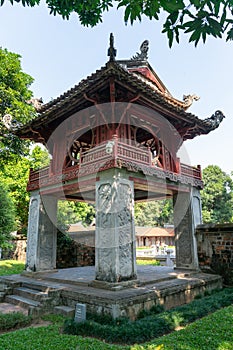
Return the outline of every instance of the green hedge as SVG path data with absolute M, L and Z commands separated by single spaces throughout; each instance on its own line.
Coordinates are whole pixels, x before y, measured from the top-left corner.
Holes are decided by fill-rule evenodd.
M 26 326 L 30 324 L 32 320 L 33 319 L 29 316 L 27 316 L 19 312 L 12 312 L 14 313 L 4 314 L 0 313 L 0 331 L 4 331 L 18 328 Z
M 188 325 L 183 329 L 171 333 L 165 336 L 160 337 L 144 344 L 130 346 L 130 350 L 233 350 L 233 344 L 232 320 L 233 310 L 233 306 L 228 306 L 202 318 Z
M 200 299 L 197 299 L 190 303 L 158 314 L 158 310 L 155 308 L 145 317 L 135 321 L 131 321 L 127 319 L 118 319 L 114 320 L 107 318 L 103 318 L 96 316 L 92 320 L 88 320 L 85 322 L 77 323 L 72 319 L 66 320 L 63 329 L 64 333 L 68 334 L 86 336 L 92 336 L 110 342 L 126 344 L 142 343 L 166 334 L 173 330 L 179 326 L 183 326 L 195 320 L 226 306 L 233 304 L 233 287 L 216 292 L 209 296 L 204 296 Z

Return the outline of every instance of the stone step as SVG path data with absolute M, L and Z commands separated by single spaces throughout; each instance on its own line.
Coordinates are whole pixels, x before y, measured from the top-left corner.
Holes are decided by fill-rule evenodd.
M 17 295 L 30 299 L 38 301 L 42 301 L 47 299 L 48 297 L 48 293 L 39 290 L 31 289 L 24 287 L 18 287 L 13 290 L 13 294 Z
M 149 282 L 149 284 L 151 284 L 163 282 L 169 281 L 173 280 L 173 281 L 177 279 L 177 277 L 175 276 L 160 276 L 162 277 L 157 277 L 153 279 L 153 278 L 152 276 Z M 148 281 L 144 280 L 146 281 L 140 280 L 140 285 L 142 286 L 148 284 Z
M 22 284 L 22 287 L 27 288 L 29 289 L 38 291 L 45 292 L 47 293 L 50 289 L 51 290 L 55 289 L 50 287 L 46 284 L 44 284 L 36 282 L 25 282 L 25 280 Z
M 4 283 L 0 283 L 0 292 L 4 292 L 5 290 L 9 289 L 7 285 Z
M 2 302 L 3 301 L 5 297 L 5 293 L 4 292 L 0 292 L 0 302 Z
M 75 313 L 75 308 L 69 307 L 70 306 L 61 305 L 59 306 L 55 306 L 54 308 L 54 312 L 55 314 L 59 314 L 67 317 L 74 317 Z
M 0 303 L 0 313 L 3 314 L 7 314 L 17 312 L 23 313 L 24 315 L 28 315 L 28 309 L 20 307 L 21 306 L 9 303 L 4 302 Z
M 41 306 L 40 302 L 27 298 L 17 295 L 8 295 L 5 299 L 6 302 L 9 303 L 21 306 L 21 307 L 29 309 L 30 308 L 39 308 Z
M 57 277 L 51 276 L 53 277 L 46 276 L 46 280 L 49 281 L 55 282 L 56 283 L 63 284 L 68 283 L 68 284 L 81 286 L 88 287 L 90 280 L 88 279 L 85 280 L 85 278 L 81 277 L 77 279 L 71 280 L 73 279 L 66 279 L 61 277 Z

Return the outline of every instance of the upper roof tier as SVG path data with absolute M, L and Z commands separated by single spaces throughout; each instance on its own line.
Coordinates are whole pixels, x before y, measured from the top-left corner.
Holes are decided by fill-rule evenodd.
M 108 50 L 109 60 L 105 65 L 69 90 L 53 100 L 43 105 L 39 105 L 38 112 L 38 117 L 20 128 L 14 132 L 21 137 L 46 142 L 56 127 L 67 118 L 73 114 L 96 104 L 100 104 L 109 102 L 126 102 L 135 103 L 150 108 L 159 113 L 164 117 L 176 128 L 183 140 L 190 139 L 202 134 L 207 134 L 218 127 L 224 117 L 221 111 L 217 111 L 209 118 L 202 120 L 193 114 L 186 112 L 191 103 L 199 98 L 195 95 L 185 95 L 183 101 L 174 98 L 160 79 L 147 60 L 148 44 L 147 40 L 143 42 L 138 53 L 130 59 L 126 60 L 116 60 L 116 50 L 114 47 L 113 36 L 111 33 L 110 38 L 110 46 Z M 114 94 L 105 92 L 110 90 L 110 82 L 114 82 Z

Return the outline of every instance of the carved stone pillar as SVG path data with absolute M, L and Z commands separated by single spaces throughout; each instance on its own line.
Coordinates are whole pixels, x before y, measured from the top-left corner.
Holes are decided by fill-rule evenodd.
M 202 223 L 201 202 L 200 193 L 198 189 L 193 187 L 189 193 L 180 193 L 173 197 L 174 215 L 175 232 L 176 252 L 176 268 L 194 269 L 195 270 L 199 269 L 195 231 L 197 225 Z
M 109 171 L 109 176 L 104 175 L 106 178 L 96 183 L 96 251 L 95 256 L 96 280 L 111 282 L 118 282 L 136 279 L 136 251 L 135 238 L 134 215 L 134 195 L 133 182 L 122 178 L 118 175 L 114 176 Z
M 43 203 L 39 191 L 33 191 L 31 195 L 29 210 L 28 230 L 27 237 L 27 245 L 26 268 L 27 271 L 39 271 L 55 269 L 56 267 L 56 255 L 57 233 L 56 225 L 57 203 L 57 199 L 51 196 L 43 197 Z

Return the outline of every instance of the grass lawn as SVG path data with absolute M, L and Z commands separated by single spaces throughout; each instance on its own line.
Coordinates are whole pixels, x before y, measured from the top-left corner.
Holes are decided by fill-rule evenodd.
M 24 270 L 25 264 L 24 262 L 13 260 L 0 260 L 0 276 L 16 274 L 19 274 Z
M 160 261 L 153 259 L 137 259 L 136 262 L 138 265 L 147 265 L 160 266 Z
M 0 350 L 90 350 L 112 350 L 125 349 L 125 347 L 116 345 L 110 345 L 96 339 L 92 338 L 85 338 L 78 336 L 74 336 L 62 334 L 61 330 L 64 320 L 63 318 L 52 315 L 53 316 L 44 316 L 43 318 L 47 320 L 53 320 L 54 324 L 53 325 L 38 327 L 31 327 L 7 333 L 0 335 Z
M 203 318 L 187 326 L 181 330 L 173 332 L 168 335 L 158 338 L 148 343 L 144 344 L 128 346 L 111 345 L 92 338 L 85 338 L 78 336 L 66 335 L 61 333 L 60 329 L 62 325 L 62 321 L 55 321 L 55 324 L 44 327 L 33 327 L 4 334 L 0 336 L 0 350 L 111 350 L 118 350 L 122 349 L 133 350 L 233 350 L 233 334 L 232 330 L 233 324 L 233 306 L 229 306 Z M 114 342 L 114 338 L 111 340 Z
M 122 349 L 131 350 L 233 350 L 233 305 L 221 309 L 188 325 L 182 329 L 143 344 L 125 346 L 109 344 L 103 341 L 92 338 L 62 334 L 61 329 L 63 325 L 64 319 L 58 316 L 44 316 L 43 318 L 52 322 L 54 324 L 40 327 L 33 326 L 28 328 L 18 330 L 0 335 L 0 350 L 111 350 L 118 350 Z M 24 263 L 10 260 L 0 261 L 0 275 L 18 274 L 22 272 L 24 268 Z M 112 340 L 114 343 L 114 333 Z
M 23 262 L 18 261 L 14 260 L 0 260 L 0 276 L 10 275 L 15 274 L 19 274 L 23 272 L 25 265 L 25 263 Z M 145 260 L 141 259 L 137 259 L 137 264 L 140 265 L 150 265 L 159 266 L 160 264 L 160 262 L 154 259 Z
M 233 350 L 233 306 L 229 306 L 203 318 L 187 326 L 182 330 L 173 332 L 168 335 L 158 338 L 155 340 L 143 345 L 132 346 L 130 350 Z

